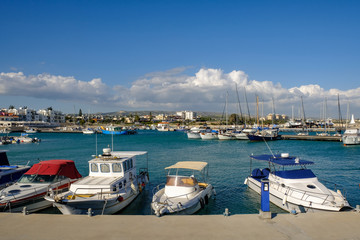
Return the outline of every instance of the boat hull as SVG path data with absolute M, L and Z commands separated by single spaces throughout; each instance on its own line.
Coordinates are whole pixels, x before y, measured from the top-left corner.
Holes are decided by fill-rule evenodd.
M 169 215 L 169 214 L 174 215 L 190 215 L 195 213 L 204 207 L 208 204 L 208 200 L 210 199 L 212 195 L 214 190 L 212 185 L 208 184 L 206 188 L 200 191 L 197 195 L 190 199 L 185 197 L 181 198 L 175 198 L 170 201 L 166 204 L 162 202 L 164 194 L 164 189 L 159 190 L 153 197 L 153 200 L 151 204 L 152 209 L 156 216 Z M 173 201 L 173 204 L 169 203 Z
M 342 138 L 342 141 L 344 145 L 356 145 L 360 144 L 360 137 L 358 136 L 347 136 L 345 134 Z
M 188 138 L 191 139 L 201 139 L 200 133 L 198 133 L 188 132 L 187 135 Z
M 314 212 L 329 211 L 336 211 L 334 212 L 340 211 L 347 208 L 350 208 L 350 206 L 341 207 L 331 206 L 327 206 L 319 204 L 315 204 L 310 202 L 305 201 L 301 201 L 293 202 L 290 197 L 286 197 L 284 193 L 274 190 L 274 188 L 271 188 L 271 182 L 270 185 L 270 200 L 272 203 L 286 211 L 290 212 L 294 211 L 298 213 Z M 250 189 L 254 190 L 256 192 L 261 195 L 261 183 L 253 178 L 251 177 L 246 178 L 246 183 Z
M 89 214 L 89 209 L 91 209 L 91 215 L 110 215 L 115 213 L 123 209 L 131 203 L 139 194 L 140 193 L 132 194 L 127 198 L 119 202 L 118 197 L 105 200 L 104 199 L 98 200 L 71 201 L 62 203 L 55 202 L 54 204 L 62 213 L 62 214 L 66 215 L 81 214 L 79 215 Z

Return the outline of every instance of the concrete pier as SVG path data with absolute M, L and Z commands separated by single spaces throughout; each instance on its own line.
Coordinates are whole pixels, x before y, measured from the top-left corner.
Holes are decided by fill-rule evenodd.
M 69 215 L 32 214 L 28 215 L 5 213 L 0 213 L 0 239 L 12 240 L 24 239 L 31 240 L 82 239 L 91 240 L 108 239 L 167 239 L 197 239 L 274 239 L 278 240 L 287 239 L 360 239 L 360 213 L 354 212 L 326 213 L 312 213 L 292 215 L 288 214 L 273 215 L 273 219 L 261 219 L 258 214 L 236 215 L 225 216 L 220 215 L 166 216 L 162 217 L 148 216 L 120 215 L 103 216 Z
M 301 140 L 318 141 L 336 141 L 341 142 L 342 140 L 343 139 L 339 136 L 327 136 L 309 135 L 281 135 L 281 138 L 284 140 Z

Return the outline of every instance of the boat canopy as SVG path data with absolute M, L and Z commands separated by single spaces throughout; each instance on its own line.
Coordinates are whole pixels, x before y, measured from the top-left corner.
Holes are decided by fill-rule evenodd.
M 47 161 L 43 161 L 39 163 L 33 165 L 25 174 L 26 175 L 31 175 L 35 174 L 42 175 L 60 175 L 73 179 L 81 178 L 82 177 L 78 171 L 75 166 L 74 161 L 70 160 L 49 160 Z
M 180 161 L 182 162 L 177 162 L 177 163 L 171 166 L 165 168 L 166 170 L 169 169 L 180 169 L 178 168 L 185 169 L 189 169 L 194 170 L 201 171 L 207 166 L 207 162 L 193 161 Z
M 309 165 L 314 164 L 314 162 L 306 160 L 303 160 L 293 156 L 285 156 L 285 157 L 279 154 L 277 155 L 251 155 L 250 157 L 253 159 L 257 160 L 270 162 L 278 165 L 285 166 L 290 166 L 305 165 Z

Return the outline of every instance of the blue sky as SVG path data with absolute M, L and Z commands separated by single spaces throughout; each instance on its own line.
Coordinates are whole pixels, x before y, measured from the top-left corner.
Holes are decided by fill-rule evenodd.
M 291 105 L 298 109 L 300 96 L 304 96 L 305 110 L 318 117 L 325 96 L 328 100 L 329 114 L 337 115 L 336 99 L 339 94 L 345 109 L 348 101 L 354 113 L 360 109 L 359 69 L 360 1 L 10 1 L 2 0 L 0 4 L 0 74 L 0 99 L 3 107 L 24 105 L 36 109 L 51 106 L 56 109 L 71 113 L 81 108 L 86 112 L 130 110 L 174 110 L 215 111 L 222 112 L 225 92 L 229 90 L 235 111 L 235 83 L 239 86 L 241 98 L 245 86 L 252 109 L 256 95 L 263 99 L 266 112 L 271 112 L 269 101 L 274 98 L 277 112 L 291 114 Z

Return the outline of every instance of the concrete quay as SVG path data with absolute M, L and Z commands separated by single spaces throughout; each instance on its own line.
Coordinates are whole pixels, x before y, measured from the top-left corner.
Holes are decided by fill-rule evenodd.
M 309 135 L 281 135 L 281 139 L 286 140 L 301 140 L 318 141 L 336 141 L 341 142 L 342 140 L 343 139 L 339 136 L 327 136 Z
M 319 213 L 310 213 L 293 215 L 289 214 L 277 214 L 271 219 L 262 219 L 256 214 L 232 215 L 227 217 L 222 215 L 163 216 L 159 218 L 154 216 L 124 215 L 96 216 L 91 217 L 84 215 L 33 214 L 28 215 L 9 213 L 0 213 L 0 239 L 13 240 L 19 240 L 24 239 L 29 240 L 84 239 L 88 240 L 115 239 L 167 239 L 194 239 L 198 240 L 205 239 L 274 239 L 278 240 L 287 239 L 360 239 L 360 213 L 354 212 L 342 212 L 336 213 L 324 212 Z

